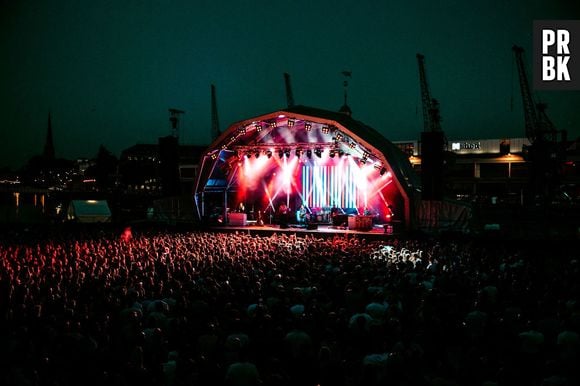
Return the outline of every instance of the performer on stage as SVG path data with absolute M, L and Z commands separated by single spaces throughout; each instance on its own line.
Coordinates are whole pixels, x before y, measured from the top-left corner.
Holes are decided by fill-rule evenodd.
M 308 207 L 304 204 L 302 204 L 297 212 L 297 219 L 299 223 L 304 224 L 308 224 L 310 221 L 310 211 Z
M 288 206 L 284 203 L 283 203 L 279 206 L 278 210 L 278 214 L 277 212 L 279 223 L 281 228 L 287 228 L 288 226 L 288 216 L 289 210 Z

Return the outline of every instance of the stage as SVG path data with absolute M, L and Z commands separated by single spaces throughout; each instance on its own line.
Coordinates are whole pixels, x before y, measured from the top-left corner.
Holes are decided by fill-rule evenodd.
M 264 236 L 270 235 L 276 233 L 289 233 L 301 235 L 308 235 L 326 237 L 331 237 L 336 235 L 341 236 L 353 236 L 361 238 L 376 240 L 379 239 L 389 239 L 397 236 L 398 230 L 387 224 L 374 224 L 372 228 L 366 231 L 349 229 L 348 227 L 341 227 L 325 224 L 318 224 L 317 229 L 308 229 L 303 225 L 290 225 L 286 228 L 275 224 L 266 224 L 262 226 L 258 226 L 253 221 L 244 226 L 237 225 L 235 226 L 213 226 L 209 229 L 222 232 L 246 232 L 250 234 L 254 234 Z

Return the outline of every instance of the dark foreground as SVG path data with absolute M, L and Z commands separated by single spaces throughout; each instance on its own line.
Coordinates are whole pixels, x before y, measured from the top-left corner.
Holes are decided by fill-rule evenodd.
M 78 230 L 66 233 L 4 232 L 0 246 L 0 385 L 452 385 L 574 385 L 580 383 L 578 364 L 580 348 L 579 262 L 575 244 L 456 238 L 387 238 L 368 240 L 362 236 L 277 233 L 268 236 L 198 231 L 179 232 L 137 231 L 131 239 L 121 239 L 118 232 L 98 231 L 82 232 Z

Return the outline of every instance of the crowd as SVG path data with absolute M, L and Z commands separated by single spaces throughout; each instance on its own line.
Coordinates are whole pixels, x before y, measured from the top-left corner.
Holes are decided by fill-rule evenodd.
M 275 234 L 268 237 L 237 233 L 192 232 L 188 233 L 149 232 L 131 235 L 126 232 L 122 236 L 69 234 L 65 237 L 43 239 L 17 238 L 0 241 L 0 385 L 166 385 L 170 386 L 191 385 L 336 385 L 579 385 L 580 341 L 579 266 L 573 250 L 532 249 L 502 244 L 428 239 L 367 241 L 360 237 Z

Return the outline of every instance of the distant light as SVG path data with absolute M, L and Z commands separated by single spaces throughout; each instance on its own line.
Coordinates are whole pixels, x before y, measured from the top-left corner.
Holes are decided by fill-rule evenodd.
M 86 200 L 86 203 L 89 204 L 95 204 L 98 202 L 95 200 Z
M 278 114 L 278 118 L 285 118 L 285 115 L 283 114 L 279 115 Z

